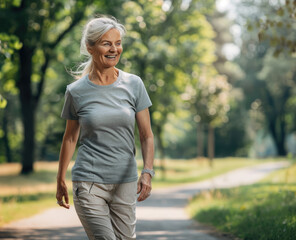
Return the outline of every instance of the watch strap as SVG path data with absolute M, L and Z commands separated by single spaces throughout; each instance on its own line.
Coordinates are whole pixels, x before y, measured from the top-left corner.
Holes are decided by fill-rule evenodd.
M 149 169 L 143 169 L 141 173 L 141 174 L 146 173 L 151 174 L 149 175 L 153 178 L 155 174 L 154 170 L 152 169 L 153 170 Z

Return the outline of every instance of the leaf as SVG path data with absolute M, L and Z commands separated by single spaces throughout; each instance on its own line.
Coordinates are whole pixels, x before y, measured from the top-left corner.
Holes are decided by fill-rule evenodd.
M 7 100 L 0 95 L 0 108 L 2 108 L 2 109 L 6 107 L 7 103 Z
M 274 51 L 273 56 L 277 58 L 282 51 L 282 49 L 280 48 L 278 48 Z
M 251 25 L 250 22 L 247 26 L 247 30 L 250 31 L 254 30 L 253 29 L 252 23 Z
M 278 43 L 278 38 L 276 37 L 274 37 L 270 39 L 270 45 L 275 47 Z
M 277 15 L 282 16 L 284 15 L 284 11 L 283 8 L 279 8 L 277 11 Z
M 17 50 L 21 49 L 23 45 L 22 42 L 17 41 L 13 44 L 13 48 Z
M 258 34 L 259 41 L 262 42 L 265 38 L 264 32 L 262 29 Z
M 277 27 L 281 28 L 283 25 L 283 23 L 282 22 L 278 22 L 277 25 Z
M 12 3 L 13 6 L 15 7 L 19 7 L 21 4 L 21 0 L 13 0 Z

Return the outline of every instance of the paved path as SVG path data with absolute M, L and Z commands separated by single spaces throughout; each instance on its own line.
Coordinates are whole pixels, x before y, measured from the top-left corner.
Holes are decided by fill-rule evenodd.
M 137 239 L 162 240 L 170 239 L 175 240 L 223 240 L 228 238 L 219 235 L 210 228 L 205 227 L 189 219 L 184 209 L 190 197 L 202 190 L 217 188 L 226 188 L 255 183 L 271 172 L 278 169 L 288 166 L 289 162 L 274 162 L 252 167 L 242 168 L 214 178 L 210 180 L 200 182 L 167 189 L 154 190 L 150 198 L 142 203 L 138 203 L 137 212 L 138 223 L 137 226 Z M 53 208 L 30 218 L 14 222 L 0 229 L 0 239 L 4 239 L 49 240 L 86 240 L 87 238 L 72 205 L 71 210 L 59 208 Z

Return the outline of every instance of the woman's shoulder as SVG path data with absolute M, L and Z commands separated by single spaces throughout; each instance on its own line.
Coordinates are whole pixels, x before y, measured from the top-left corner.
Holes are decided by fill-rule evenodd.
M 121 76 L 122 80 L 128 83 L 136 83 L 142 81 L 142 80 L 138 75 L 130 73 L 120 70 L 121 72 Z
M 88 76 L 84 76 L 67 85 L 67 90 L 71 92 L 69 93 L 80 93 L 78 92 L 83 91 L 86 86 L 86 77 Z

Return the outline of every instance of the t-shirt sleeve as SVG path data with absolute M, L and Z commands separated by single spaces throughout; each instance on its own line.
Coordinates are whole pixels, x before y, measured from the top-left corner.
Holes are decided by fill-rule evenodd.
M 140 79 L 139 79 L 137 100 L 136 101 L 136 112 L 139 112 L 151 106 L 152 104 L 152 103 L 146 90 L 143 81 Z
M 63 119 L 72 120 L 78 120 L 78 116 L 76 110 L 75 111 L 74 101 L 72 96 L 70 92 L 67 87 L 65 94 L 65 100 L 61 115 L 61 116 Z

